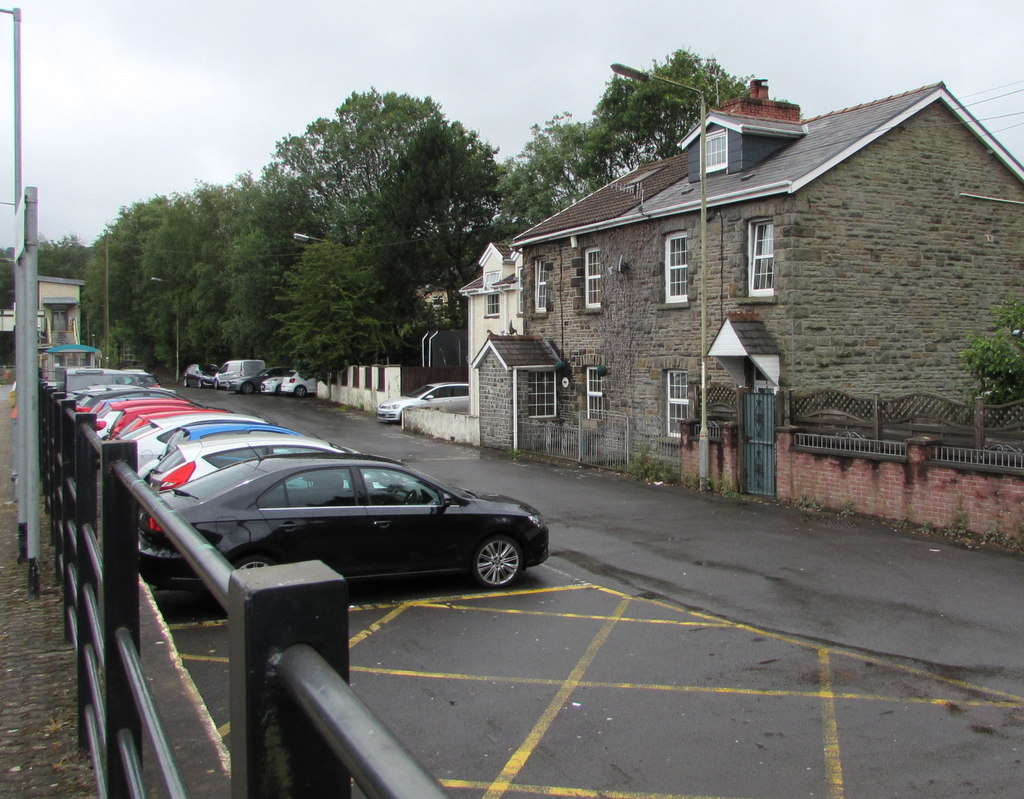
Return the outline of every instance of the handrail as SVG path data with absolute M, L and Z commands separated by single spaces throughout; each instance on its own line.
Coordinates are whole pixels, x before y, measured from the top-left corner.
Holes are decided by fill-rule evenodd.
M 41 407 L 41 436 L 47 451 L 40 456 L 65 599 L 66 635 L 78 652 L 79 743 L 93 759 L 99 797 L 148 797 L 142 760 L 144 733 L 169 799 L 187 799 L 190 792 L 150 690 L 139 651 L 137 524 L 140 510 L 154 519 L 228 614 L 231 645 L 232 796 L 273 796 L 272 785 L 288 785 L 291 799 L 349 799 L 351 776 L 369 799 L 443 799 L 442 788 L 348 687 L 348 615 L 348 595 L 345 580 L 319 562 L 277 566 L 259 570 L 233 570 L 225 557 L 137 476 L 131 444 L 103 441 L 95 434 L 95 416 L 75 412 L 74 404 L 44 386 L 45 408 Z

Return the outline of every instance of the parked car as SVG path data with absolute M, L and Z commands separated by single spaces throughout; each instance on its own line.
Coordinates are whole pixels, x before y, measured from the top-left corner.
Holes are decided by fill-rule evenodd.
M 123 371 L 139 376 L 141 383 L 144 387 L 160 387 L 159 382 L 154 374 L 145 371 L 141 369 L 127 369 Z
M 121 435 L 120 441 L 135 441 L 137 448 L 136 464 L 140 467 L 151 466 L 151 461 L 155 461 L 163 452 L 167 442 L 178 428 L 196 421 L 221 421 L 240 416 L 226 411 L 210 412 L 214 409 L 209 409 L 205 412 L 167 415 L 151 418 L 142 426 Z M 256 417 L 247 417 L 252 420 L 259 421 Z
M 157 491 L 166 491 L 240 461 L 286 454 L 308 454 L 314 452 L 351 453 L 351 450 L 314 437 L 296 436 L 278 433 L 266 433 L 254 430 L 243 434 L 214 435 L 194 440 L 185 440 L 169 446 L 167 451 L 145 478 Z
M 256 359 L 248 360 L 229 360 L 220 366 L 214 378 L 214 389 L 237 390 L 241 382 L 248 378 L 256 375 L 266 368 L 265 361 Z
M 142 374 L 126 370 L 85 367 L 72 367 L 64 370 L 63 377 L 58 381 L 62 390 L 68 393 L 72 393 L 90 387 L 104 385 L 137 386 L 144 387 Z
M 118 400 L 123 400 L 131 398 L 178 398 L 177 393 L 172 390 L 161 388 L 147 388 L 140 386 L 95 386 L 76 392 L 72 395 L 76 402 L 76 412 L 95 412 L 103 403 Z
M 107 438 L 117 433 L 140 415 L 172 410 L 194 408 L 199 407 L 183 399 L 176 397 L 168 398 L 135 398 L 113 402 L 107 402 L 101 403 L 102 407 L 96 414 L 96 431 L 100 438 Z
M 296 397 L 303 397 L 310 393 L 316 394 L 317 386 L 317 380 L 314 378 L 303 378 L 296 370 L 291 370 L 282 380 L 278 388 L 280 394 L 292 394 Z
M 194 364 L 189 364 L 182 374 L 182 383 L 183 387 L 210 388 L 214 387 L 214 378 L 218 370 L 217 365 L 213 364 L 206 365 Z
M 265 434 L 270 433 L 297 437 L 303 435 L 296 431 L 261 420 L 256 417 L 249 417 L 231 413 L 227 419 L 218 415 L 211 417 L 200 417 L 174 430 L 169 437 L 162 438 L 163 445 L 152 459 L 146 462 L 138 461 L 140 476 L 145 478 L 163 456 L 178 444 L 188 441 L 195 441 L 210 437 L 250 434 Z
M 469 396 L 469 383 L 453 382 L 443 382 L 424 385 L 407 395 L 380 403 L 377 410 L 377 420 L 384 422 L 401 422 L 403 409 L 410 407 L 418 408 L 422 407 L 441 408 L 454 411 L 468 410 Z
M 468 571 L 479 584 L 493 589 L 511 584 L 525 568 L 541 563 L 548 557 L 548 530 L 536 509 L 511 498 L 478 495 L 443 484 L 393 461 L 359 456 L 278 456 L 232 464 L 164 495 L 169 505 L 211 542 L 237 569 L 319 559 L 349 579 L 380 576 Z M 199 581 L 155 521 L 142 513 L 140 520 L 140 574 L 156 588 L 200 588 Z
M 249 394 L 261 391 L 261 386 L 267 379 L 283 377 L 289 374 L 292 371 L 286 367 L 269 367 L 263 369 L 257 373 L 240 379 L 232 388 L 239 393 Z

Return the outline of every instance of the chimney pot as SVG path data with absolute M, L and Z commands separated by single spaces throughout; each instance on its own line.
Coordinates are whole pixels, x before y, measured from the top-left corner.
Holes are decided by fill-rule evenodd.
M 766 79 L 752 79 L 750 83 L 750 97 L 756 99 L 768 99 L 768 88 Z

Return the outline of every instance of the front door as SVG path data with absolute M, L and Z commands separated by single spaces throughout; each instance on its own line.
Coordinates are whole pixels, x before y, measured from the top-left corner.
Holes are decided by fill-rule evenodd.
M 747 493 L 774 497 L 776 468 L 775 451 L 775 392 L 760 390 L 744 394 L 743 405 L 745 479 Z

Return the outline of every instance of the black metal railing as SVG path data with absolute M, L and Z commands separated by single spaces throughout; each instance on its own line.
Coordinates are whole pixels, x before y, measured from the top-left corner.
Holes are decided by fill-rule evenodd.
M 94 415 L 75 412 L 74 402 L 43 386 L 40 397 L 41 475 L 59 577 L 64 587 L 66 632 L 78 655 L 79 744 L 93 759 L 99 797 L 149 797 L 145 778 L 155 771 L 164 795 L 176 799 L 189 797 L 188 776 L 174 755 L 173 734 L 162 722 L 139 656 L 140 627 L 137 528 L 140 511 L 156 520 L 228 615 L 230 652 L 231 797 L 350 798 L 353 779 L 368 799 L 442 799 L 447 795 L 407 750 L 361 702 L 348 685 L 348 589 L 345 579 L 318 561 L 238 571 L 137 476 L 133 443 L 103 442 L 96 433 Z M 143 768 L 143 752 L 151 753 L 155 768 Z

